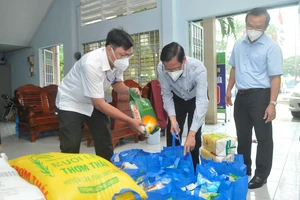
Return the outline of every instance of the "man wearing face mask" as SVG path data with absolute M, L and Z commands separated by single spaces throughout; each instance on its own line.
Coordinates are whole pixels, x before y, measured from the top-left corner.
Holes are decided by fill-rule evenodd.
M 266 183 L 272 167 L 273 150 L 272 127 L 272 121 L 276 116 L 276 111 L 277 97 L 280 89 L 283 61 L 282 53 L 278 44 L 272 39 L 264 33 L 269 24 L 270 16 L 265 8 L 255 8 L 248 12 L 246 16 L 246 28 L 247 36 L 239 40 L 235 43 L 229 63 L 232 67 L 230 72 L 230 76 L 225 99 L 226 105 L 232 105 L 231 96 L 231 91 L 235 83 L 238 92 L 234 104 L 234 117 L 238 141 L 238 153 L 243 154 L 245 164 L 247 167 L 247 174 L 251 177 L 251 168 L 252 164 L 251 157 L 252 135 L 252 130 L 254 126 L 257 141 L 256 168 L 254 176 L 248 184 L 249 189 L 253 189 L 261 187 Z
M 164 108 L 169 116 L 166 135 L 167 139 L 167 146 L 172 146 L 172 134 L 175 133 L 181 138 L 185 120 L 188 113 L 188 134 L 184 146 L 184 154 L 190 152 L 192 155 L 194 166 L 199 163 L 199 149 L 201 145 L 201 128 L 208 108 L 207 81 L 207 72 L 205 67 L 199 60 L 185 56 L 184 48 L 174 41 L 163 48 L 160 58 L 161 61 L 158 65 L 158 79 L 161 86 Z M 176 140 L 176 145 L 179 145 L 179 140 Z
M 129 88 L 123 82 L 123 74 L 129 64 L 129 59 L 133 54 L 133 40 L 129 34 L 122 30 L 118 29 L 113 29 L 108 33 L 106 41 L 106 47 L 97 49 L 86 54 L 79 59 L 64 78 L 59 86 L 56 101 L 60 126 L 60 148 L 62 153 L 79 153 L 82 134 L 83 123 L 86 122 L 91 132 L 93 137 L 96 155 L 97 155 L 109 160 L 113 154 L 112 138 L 110 128 L 110 117 L 126 122 L 131 126 L 132 130 L 139 134 L 143 133 L 141 126 L 145 126 L 141 121 L 131 118 L 106 102 L 104 98 L 106 90 L 112 85 L 113 89 L 119 93 L 128 94 Z M 139 91 L 136 87 L 136 92 L 139 96 Z

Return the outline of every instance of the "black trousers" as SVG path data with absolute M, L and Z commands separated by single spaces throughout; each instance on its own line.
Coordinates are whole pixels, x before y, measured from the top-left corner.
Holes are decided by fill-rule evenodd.
M 173 99 L 175 107 L 176 117 L 176 119 L 179 125 L 180 131 L 181 129 L 180 135 L 180 139 L 182 139 L 182 135 L 184 124 L 188 113 L 188 130 L 189 132 L 191 126 L 194 114 L 195 108 L 196 110 L 195 98 L 186 101 L 178 97 L 177 95 L 173 94 Z M 197 164 L 199 164 L 199 149 L 201 146 L 201 131 L 202 125 L 197 132 L 195 136 L 196 144 L 194 149 L 191 153 L 193 161 L 194 167 L 195 169 Z M 167 135 L 167 146 L 172 146 L 172 135 L 170 131 L 171 124 L 169 118 L 168 122 L 167 129 L 166 137 Z M 180 145 L 178 140 L 176 140 L 176 145 Z
M 83 131 L 83 123 L 86 122 L 91 132 L 94 141 L 95 151 L 96 155 L 100 156 L 109 161 L 113 154 L 112 138 L 110 128 L 110 119 L 108 116 L 96 109 L 95 108 L 91 116 L 91 117 L 71 111 L 67 111 L 59 110 L 58 113 L 60 128 L 60 146 L 61 152 L 66 153 L 79 153 L 80 149 L 81 140 Z
M 272 167 L 273 153 L 272 123 L 273 122 L 265 123 L 265 119 L 263 119 L 265 111 L 269 104 L 270 100 L 270 89 L 252 89 L 238 92 L 234 105 L 234 116 L 236 127 L 238 142 L 238 148 L 237 150 L 239 154 L 243 154 L 244 158 L 244 162 L 247 167 L 247 172 L 251 172 L 251 167 L 252 163 L 251 158 L 252 136 L 252 130 L 254 126 L 257 142 L 256 166 L 255 175 L 256 175 L 262 178 L 267 178 L 269 175 Z

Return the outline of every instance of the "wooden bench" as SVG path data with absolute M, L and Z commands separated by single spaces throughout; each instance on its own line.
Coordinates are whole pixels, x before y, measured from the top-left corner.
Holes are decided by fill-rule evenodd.
M 43 88 L 30 84 L 19 87 L 15 91 L 16 105 L 18 113 L 19 121 L 19 137 L 20 139 L 25 132 L 29 134 L 31 142 L 35 142 L 36 138 L 41 132 L 59 129 L 59 124 L 55 102 L 57 91 L 58 85 L 50 85 Z M 135 142 L 138 142 L 138 135 L 132 131 L 130 126 L 124 122 L 117 120 L 111 118 L 111 130 L 113 147 L 115 147 L 118 142 L 120 138 L 131 136 L 133 137 Z M 112 100 L 111 104 L 126 114 L 131 117 L 131 112 L 129 104 L 129 95 L 119 94 L 113 90 L 112 93 Z M 87 137 L 87 145 L 88 147 L 92 146 L 93 139 L 88 126 L 84 123 L 83 132 L 83 137 Z M 131 80 L 128 80 L 123 83 L 129 87 L 136 87 L 142 89 L 139 84 Z

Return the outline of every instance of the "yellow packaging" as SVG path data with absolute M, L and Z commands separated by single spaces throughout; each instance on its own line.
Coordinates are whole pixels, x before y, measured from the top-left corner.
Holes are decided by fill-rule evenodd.
M 233 162 L 234 160 L 234 154 L 231 154 L 227 156 L 217 156 L 210 152 L 204 148 L 201 148 L 201 152 L 200 150 L 202 158 L 206 159 L 204 160 L 209 160 L 207 159 L 211 158 L 216 162 L 223 162 L 221 161 Z
M 119 169 L 107 160 L 92 154 L 67 154 L 54 152 L 52 153 L 33 154 L 10 160 L 9 163 L 18 173 L 22 178 L 35 185 L 40 189 L 48 200 L 104 200 L 112 199 L 115 194 L 119 193 L 123 189 L 129 189 L 139 194 L 142 199 L 147 197 L 146 193 L 139 187 L 129 175 Z M 117 196 L 115 200 L 122 200 L 135 199 L 132 192 L 126 192 Z
M 140 120 L 147 125 L 145 127 L 141 127 L 144 129 L 145 136 L 149 138 L 149 134 L 153 134 L 157 131 L 159 130 L 159 126 L 158 121 L 152 106 L 149 100 L 145 98 L 142 98 L 138 97 L 133 89 L 131 89 L 129 90 L 130 94 L 130 103 L 129 101 L 131 111 L 134 118 Z
M 218 156 L 227 156 L 231 154 L 234 154 L 236 149 L 236 138 L 231 137 L 225 134 L 219 133 L 203 133 L 202 136 L 203 140 L 202 145 L 205 149 L 214 154 Z

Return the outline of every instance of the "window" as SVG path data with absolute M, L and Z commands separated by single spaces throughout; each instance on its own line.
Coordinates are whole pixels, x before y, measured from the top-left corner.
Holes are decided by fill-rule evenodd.
M 110 19 L 135 13 L 154 8 L 157 6 L 157 0 L 113 0 L 115 1 L 109 0 L 81 0 L 81 25 L 83 26 Z
M 55 45 L 57 46 L 53 46 L 40 49 L 41 64 L 40 69 L 40 86 L 46 86 L 52 84 L 56 84 L 58 85 L 62 79 L 64 75 L 64 62 L 63 49 L 63 45 Z
M 134 42 L 134 56 L 130 60 L 130 64 L 128 68 L 124 73 L 124 80 L 131 79 L 139 83 L 143 88 L 148 82 L 157 78 L 157 67 L 159 60 L 159 31 L 152 31 L 150 32 L 145 32 L 132 35 Z M 101 47 L 105 47 L 105 41 L 100 41 L 96 42 L 83 44 L 84 53 L 94 50 Z

